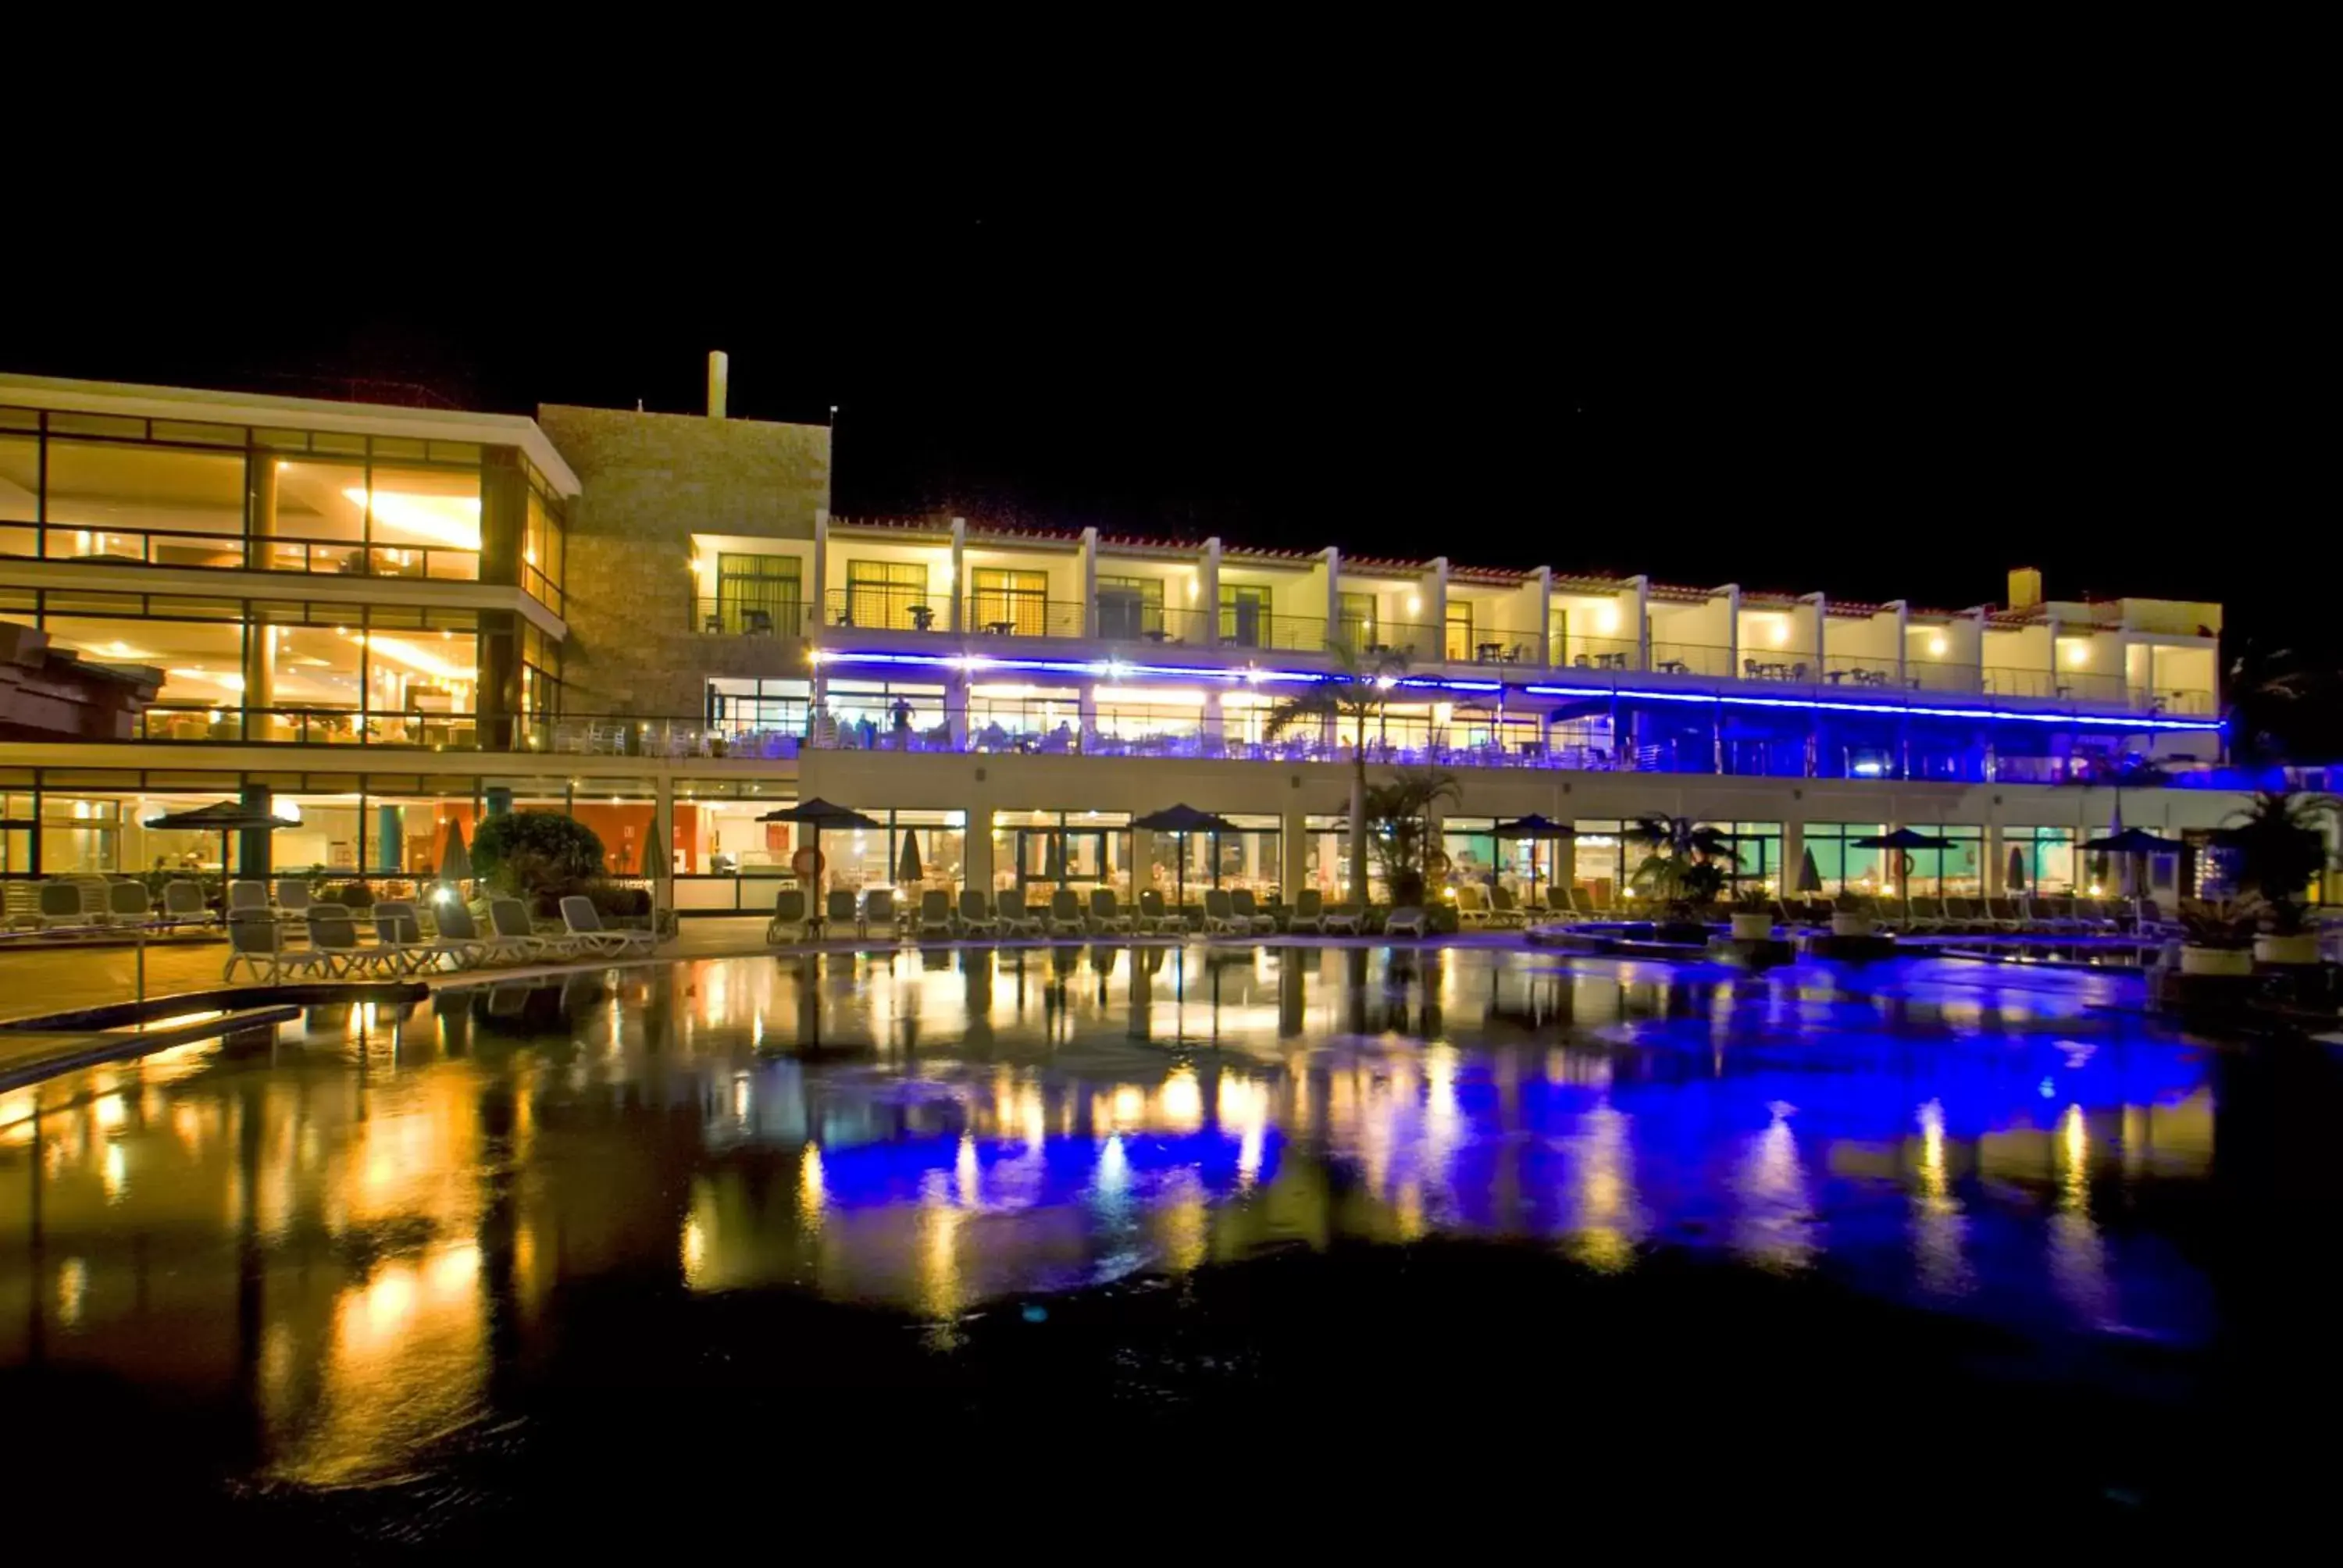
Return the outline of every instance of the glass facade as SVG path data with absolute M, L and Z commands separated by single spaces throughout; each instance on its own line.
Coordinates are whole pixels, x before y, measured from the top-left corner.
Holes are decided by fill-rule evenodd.
M 1804 847 L 1815 861 L 1823 894 L 1835 897 L 1881 894 L 1896 887 L 1885 850 L 1856 847 L 1853 840 L 1884 836 L 1888 829 L 1882 823 L 1809 822 L 1803 827 Z
M 153 668 L 164 675 L 157 696 L 142 719 L 137 739 L 160 741 L 259 742 L 471 749 L 479 746 L 483 650 L 489 638 L 513 636 L 508 612 L 50 589 L 0 588 L 0 617 L 42 628 L 56 645 L 95 663 Z M 524 671 L 523 700 L 550 707 L 557 699 L 558 677 L 530 663 Z M 521 638 L 526 658 L 555 660 L 558 648 L 529 625 Z
M 516 450 L 470 443 L 13 408 L 0 411 L 0 556 L 158 567 L 519 583 L 558 611 L 565 546 L 562 500 Z M 500 509 L 512 518 L 500 531 L 494 521 Z

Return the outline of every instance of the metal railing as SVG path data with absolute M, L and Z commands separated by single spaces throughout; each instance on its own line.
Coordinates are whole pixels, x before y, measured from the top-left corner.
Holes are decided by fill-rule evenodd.
M 1741 668 L 1733 668 L 1730 649 L 1710 645 L 1654 641 L 1649 647 L 1649 668 L 1654 673 L 1711 677 L 1735 675 L 1754 678 L 1764 678 L 1752 676 L 1746 662 Z
M 147 741 L 219 744 L 233 743 L 330 746 L 375 745 L 447 749 L 478 749 L 478 716 L 469 712 L 367 711 L 311 708 L 239 709 L 206 706 L 159 706 L 147 709 L 139 716 L 136 739 Z
M 1462 628 L 1450 628 L 1443 650 L 1447 662 L 1544 668 L 1546 638 L 1538 633 L 1492 627 L 1476 627 L 1467 635 Z
M 1327 623 L 1322 618 L 1283 615 L 1241 606 L 1222 608 L 1217 614 L 1217 639 L 1220 647 L 1289 652 L 1322 652 L 1327 648 Z
M 41 558 L 103 564 L 136 564 L 176 568 L 264 571 L 307 575 L 360 575 L 372 577 L 478 580 L 480 575 L 480 550 L 437 545 L 392 546 L 349 539 L 335 540 L 163 529 L 123 530 L 25 524 L 0 530 L 0 538 L 35 545 Z
M 962 606 L 962 633 L 988 637 L 1080 638 L 1085 637 L 1088 606 L 1082 602 L 1051 599 L 1043 596 L 1004 590 L 978 590 L 966 597 Z
M 1558 668 L 1600 672 L 1621 672 L 1641 668 L 1641 646 L 1633 639 L 1625 639 L 1570 636 L 1564 638 L 1554 665 Z
M 791 598 L 774 602 L 745 602 L 734 598 L 697 598 L 692 601 L 689 626 L 694 631 L 711 636 L 763 636 L 799 637 L 804 630 L 809 608 L 802 600 Z
M 1195 608 L 1161 606 L 1101 598 L 1099 608 L 1098 636 L 1103 640 L 1161 647 L 1213 646 L 1216 616 L 1212 612 Z
M 824 627 L 932 632 L 950 630 L 950 594 L 893 585 L 868 585 L 829 589 L 824 597 L 822 620 Z

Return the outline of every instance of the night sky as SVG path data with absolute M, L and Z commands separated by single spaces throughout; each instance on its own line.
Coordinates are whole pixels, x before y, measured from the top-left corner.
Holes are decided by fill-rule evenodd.
M 2307 402 L 2314 218 L 2284 157 L 2235 158 L 2247 137 L 1996 106 L 1866 124 L 1862 106 L 1777 104 L 1715 123 L 1564 124 L 1530 102 L 1384 130 L 1322 126 L 1267 144 L 1233 133 L 1086 156 L 1072 125 L 1016 152 L 989 141 L 897 163 L 811 146 L 690 179 L 655 161 L 634 184 L 574 189 L 525 162 L 494 181 L 335 181 L 347 150 L 329 146 L 269 168 L 262 211 L 206 182 L 93 197 L 48 228 L 75 241 L 17 248 L 44 306 L 0 319 L 0 366 L 25 371 L 334 396 L 378 395 L 526 413 L 544 400 L 697 411 L 708 348 L 730 351 L 735 416 L 817 421 L 839 405 L 835 510 L 845 516 L 960 512 L 973 518 L 1517 565 L 1962 607 L 2002 598 L 2008 565 L 2043 566 L 2052 597 L 2127 592 L 2227 599 L 2234 630 L 2331 645 L 2320 576 L 2299 568 L 2303 530 L 2331 528 L 2332 500 L 2303 482 L 2327 410 Z

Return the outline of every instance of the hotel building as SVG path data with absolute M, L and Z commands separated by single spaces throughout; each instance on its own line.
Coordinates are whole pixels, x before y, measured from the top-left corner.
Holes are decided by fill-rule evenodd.
M 1373 767 L 1432 762 L 1462 782 L 1442 829 L 1459 874 L 1580 882 L 1599 897 L 1622 876 L 1621 824 L 1656 812 L 1721 824 L 1741 843 L 1740 878 L 1786 885 L 1812 849 L 1827 891 L 1880 889 L 1891 869 L 1850 840 L 1910 825 L 1954 846 L 1914 857 L 1915 891 L 1997 894 L 2016 858 L 2031 890 L 2088 890 L 2087 839 L 2112 819 L 2197 840 L 2240 802 L 2223 767 L 2216 691 L 2218 605 L 2161 600 L 2056 601 L 2021 570 L 2005 605 L 1953 608 L 1465 562 L 995 528 L 971 518 L 875 522 L 831 516 L 829 431 L 722 417 L 633 412 L 553 406 L 524 417 L 0 376 L 0 612 L 23 658 L 85 668 L 106 699 L 47 704 L 45 721 L 0 723 L 0 879 L 220 867 L 218 839 L 146 829 L 162 812 L 240 795 L 298 821 L 233 849 L 239 861 L 394 879 L 430 871 L 447 830 L 518 806 L 571 812 L 681 915 L 767 910 L 801 839 L 760 813 L 815 794 L 870 813 L 884 831 L 824 836 L 834 883 L 899 884 L 908 837 L 923 886 L 1168 885 L 1184 852 L 1186 881 L 1340 895 L 1353 736 L 1315 723 L 1272 738 L 1264 721 L 1279 697 L 1333 678 L 1342 654 L 1406 658 L 1367 739 Z M 1241 829 L 1217 840 L 1157 841 L 1129 821 L 1176 800 L 1220 812 Z M 1577 827 L 1574 844 L 1497 841 L 1494 822 L 1533 811 Z M 2197 872 L 2193 855 L 2156 869 L 2164 895 Z M 1566 559 L 1567 527 L 1538 531 Z

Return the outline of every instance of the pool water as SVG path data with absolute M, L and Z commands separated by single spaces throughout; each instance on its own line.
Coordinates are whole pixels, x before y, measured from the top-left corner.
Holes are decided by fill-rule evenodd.
M 1632 1279 L 1689 1259 L 1737 1277 L 1814 1281 L 1860 1301 L 1975 1322 L 2036 1347 L 2134 1345 L 2188 1357 L 2224 1331 L 2218 1234 L 2279 1190 L 2327 1201 L 2332 1185 L 2228 1158 L 2234 1051 L 2150 1022 L 2130 976 L 1934 960 L 1739 970 L 1508 950 L 1224 946 L 931 950 L 726 960 L 447 992 L 408 1009 L 334 1008 L 261 1036 L 77 1074 L 0 1098 L 0 1368 L 86 1373 L 141 1397 L 233 1412 L 224 1468 L 264 1487 L 359 1487 L 411 1475 L 452 1432 L 486 1431 L 575 1337 L 573 1302 L 729 1302 L 872 1310 L 947 1362 L 981 1323 L 1048 1322 L 1055 1302 L 1262 1258 L 1472 1241 L 1553 1260 L 1587 1279 Z

